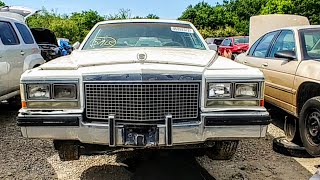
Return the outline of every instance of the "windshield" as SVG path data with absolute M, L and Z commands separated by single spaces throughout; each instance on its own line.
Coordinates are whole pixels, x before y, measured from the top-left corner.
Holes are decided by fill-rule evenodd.
M 301 33 L 303 45 L 304 59 L 320 59 L 320 29 L 308 29 L 306 30 L 302 30 Z
M 181 24 L 165 23 L 116 23 L 114 24 L 109 24 L 99 25 L 94 31 L 86 42 L 83 48 L 84 50 L 104 48 L 117 48 L 140 47 L 162 47 L 183 48 L 202 49 L 206 49 L 200 38 L 199 38 L 190 25 Z
M 234 44 L 244 44 L 249 43 L 249 37 L 240 37 L 238 38 L 234 38 Z

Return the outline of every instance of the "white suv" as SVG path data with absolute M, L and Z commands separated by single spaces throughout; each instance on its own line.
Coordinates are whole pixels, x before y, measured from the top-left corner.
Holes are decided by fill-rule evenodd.
M 4 7 L 0 7 L 0 101 L 6 100 L 20 94 L 19 93 L 19 83 L 21 74 L 25 71 L 40 65 L 45 62 L 40 53 L 40 50 L 35 40 L 31 33 L 30 29 L 26 26 L 25 22 L 25 18 L 33 12 L 31 10 L 30 13 L 25 13 L 29 11 L 28 10 L 24 8 L 20 9 L 18 8 Z M 23 12 L 21 14 L 18 12 Z

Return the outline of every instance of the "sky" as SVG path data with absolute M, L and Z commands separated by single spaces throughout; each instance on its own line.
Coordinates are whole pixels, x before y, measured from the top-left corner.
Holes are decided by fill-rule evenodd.
M 98 11 L 101 15 L 105 15 L 114 14 L 118 12 L 122 8 L 131 10 L 131 16 L 145 16 L 152 13 L 157 15 L 161 18 L 166 19 L 175 19 L 179 17 L 186 8 L 190 5 L 194 5 L 201 1 L 207 2 L 214 6 L 218 2 L 222 3 L 222 0 L 1 0 L 7 5 L 23 6 L 34 9 L 42 9 L 43 6 L 48 10 L 52 10 L 60 14 L 69 14 L 73 12 L 79 12 L 90 9 Z

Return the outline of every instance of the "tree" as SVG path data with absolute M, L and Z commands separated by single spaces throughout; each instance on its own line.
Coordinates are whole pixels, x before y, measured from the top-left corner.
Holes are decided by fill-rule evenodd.
M 159 16 L 158 16 L 154 14 L 148 14 L 146 17 L 146 19 L 159 19 Z
M 0 6 L 5 6 L 5 3 L 4 2 L 0 0 Z
M 285 0 L 287 1 L 279 0 L 269 0 L 266 4 L 262 9 L 261 14 L 292 14 L 294 9 L 294 5 L 292 1 L 293 0 Z

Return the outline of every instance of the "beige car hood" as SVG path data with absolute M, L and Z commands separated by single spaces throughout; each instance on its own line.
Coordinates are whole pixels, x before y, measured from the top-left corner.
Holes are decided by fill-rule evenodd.
M 181 65 L 185 65 L 203 67 L 207 66 L 213 59 L 215 55 L 215 51 L 193 49 L 177 48 L 119 48 L 117 49 L 105 49 L 85 51 L 86 50 L 75 51 L 69 56 L 58 58 L 45 64 L 41 66 L 41 69 L 48 70 L 58 70 L 77 69 L 81 67 L 85 67 L 114 64 L 147 63 L 172 64 Z M 147 54 L 147 59 L 143 61 L 138 60 L 138 54 Z

